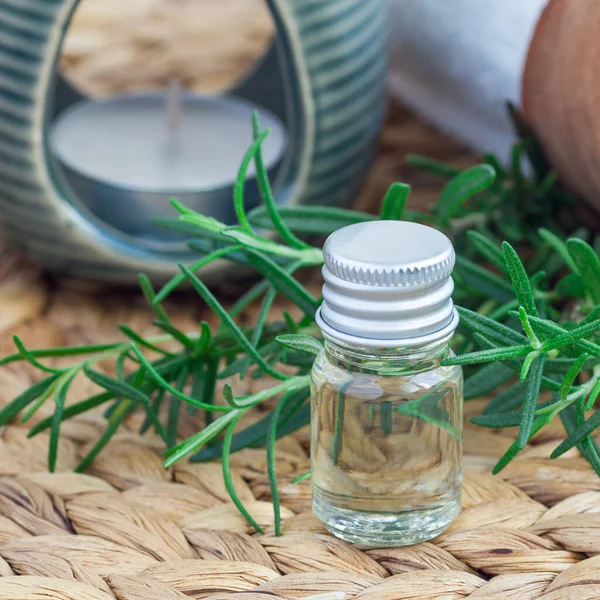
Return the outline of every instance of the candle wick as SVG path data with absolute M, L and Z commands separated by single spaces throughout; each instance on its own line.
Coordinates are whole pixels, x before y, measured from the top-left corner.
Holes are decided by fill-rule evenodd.
M 181 124 L 183 97 L 181 83 L 179 79 L 174 78 L 169 82 L 166 105 L 166 114 L 167 130 L 172 138 L 177 137 Z

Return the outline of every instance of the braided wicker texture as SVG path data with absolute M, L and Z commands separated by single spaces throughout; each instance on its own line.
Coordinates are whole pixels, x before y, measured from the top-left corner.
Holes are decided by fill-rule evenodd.
M 174 600 L 186 598 L 220 600 L 286 600 L 298 597 L 331 600 L 521 599 L 526 600 L 590 599 L 600 597 L 600 501 L 600 480 L 574 450 L 555 462 L 546 458 L 563 432 L 546 428 L 498 478 L 488 475 L 492 465 L 514 439 L 514 430 L 488 431 L 466 424 L 464 443 L 466 467 L 462 514 L 449 531 L 434 541 L 409 548 L 359 549 L 329 536 L 310 512 L 310 481 L 291 486 L 291 479 L 308 468 L 308 430 L 278 442 L 277 467 L 282 504 L 283 536 L 274 538 L 264 451 L 247 449 L 232 456 L 237 492 L 266 533 L 255 534 L 227 498 L 219 464 L 181 464 L 168 471 L 162 468 L 162 442 L 151 434 L 141 437 L 136 433 L 144 416 L 134 414 L 84 475 L 71 472 L 81 455 L 103 432 L 106 423 L 100 411 L 78 416 L 64 424 L 56 474 L 46 473 L 47 434 L 26 440 L 26 430 L 17 424 L 5 427 L 0 438 L 0 600 Z M 68 70 L 97 93 L 125 89 L 135 72 L 139 87 L 161 85 L 177 64 L 188 84 L 196 77 L 217 87 L 230 75 L 217 72 L 211 81 L 212 56 L 203 69 L 188 44 L 171 44 L 157 23 L 170 14 L 167 5 L 197 10 L 198 3 L 184 0 L 122 1 L 91 0 L 83 6 L 64 59 Z M 11 334 L 16 332 L 28 347 L 113 341 L 118 323 L 125 323 L 144 335 L 153 333 L 152 318 L 139 293 L 81 287 L 51 280 L 9 250 L 3 250 L 0 262 L 0 353 L 12 351 Z M 411 206 L 425 206 L 436 197 L 440 184 L 401 163 L 406 152 L 418 152 L 467 166 L 474 160 L 451 142 L 439 136 L 394 106 L 383 134 L 380 153 L 356 208 L 374 209 L 390 182 L 400 179 L 415 186 Z M 13 365 L 0 370 L 0 407 L 40 377 L 28 365 Z M 183 329 L 195 329 L 200 318 L 212 320 L 193 295 L 171 298 L 167 307 Z M 254 20 L 242 19 L 247 36 L 236 37 L 255 53 L 271 30 L 260 10 Z M 113 24 L 114 10 L 138 11 L 135 29 L 144 32 L 128 36 Z M 247 53 L 225 47 L 228 73 L 242 71 Z M 238 0 L 207 1 L 206 6 L 222 6 L 221 18 L 231 20 L 237 6 L 257 4 Z M 179 437 L 188 437 L 201 426 L 196 415 L 182 419 Z M 95 392 L 83 378 L 74 382 L 70 402 Z M 219 290 L 223 302 L 235 300 L 239 282 Z M 467 403 L 466 418 L 481 411 L 482 401 Z M 250 381 L 246 391 L 271 384 L 267 381 Z M 194 20 L 190 15 L 170 24 L 185 27 Z M 156 48 L 161 60 L 147 69 Z M 35 419 L 46 417 L 52 407 L 43 407 Z M 273 308 L 274 318 L 287 307 L 281 303 Z M 247 418 L 247 424 L 262 416 L 258 409 Z M 114 69 L 114 65 L 131 68 L 130 75 Z M 318 276 L 309 285 L 318 290 Z M 102 59 L 103 47 L 112 51 Z
M 270 600 L 316 597 L 326 600 L 377 600 L 487 598 L 516 598 L 524 600 L 600 597 L 600 520 L 600 480 L 575 451 L 556 461 L 545 459 L 563 432 L 546 428 L 500 478 L 488 475 L 492 465 L 514 439 L 514 430 L 488 431 L 466 424 L 464 442 L 466 471 L 461 516 L 447 533 L 432 542 L 408 548 L 358 549 L 328 535 L 310 512 L 310 481 L 291 486 L 290 479 L 308 469 L 308 430 L 278 442 L 277 467 L 282 504 L 283 536 L 275 538 L 264 451 L 250 448 L 231 456 L 238 493 L 266 533 L 255 534 L 227 498 L 219 464 L 181 464 L 168 471 L 161 466 L 162 441 L 149 434 L 141 438 L 136 432 L 144 416 L 134 414 L 85 474 L 72 474 L 80 456 L 101 434 L 107 424 L 100 411 L 74 418 L 64 424 L 57 474 L 46 473 L 47 437 L 44 433 L 28 441 L 25 429 L 16 424 L 3 429 L 0 450 L 0 600 L 173 600 L 186 598 L 221 600 Z M 17 333 L 29 347 L 113 340 L 119 321 L 144 334 L 153 334 L 152 319 L 141 296 L 134 292 L 74 289 L 72 283 L 53 282 L 6 249 L 0 262 L 0 352 L 11 351 L 10 333 Z M 358 206 L 374 208 L 388 182 L 400 178 L 415 184 L 414 204 L 426 204 L 437 192 L 439 185 L 402 165 L 400 157 L 414 150 L 468 165 L 471 158 L 393 106 L 381 150 Z M 26 365 L 13 365 L 0 370 L 0 404 L 10 400 L 40 376 Z M 193 330 L 201 318 L 212 320 L 192 295 L 172 298 L 167 307 L 181 328 Z M 199 416 L 184 417 L 179 435 L 186 438 L 200 428 Z M 83 379 L 75 381 L 71 402 L 94 392 L 93 385 Z M 272 382 L 262 380 L 236 384 L 238 393 L 255 390 Z M 235 299 L 237 286 L 219 291 L 224 303 Z M 481 411 L 481 400 L 466 403 L 466 417 Z M 49 415 L 50 407 L 43 407 L 36 419 Z M 307 283 L 317 292 L 318 276 Z M 261 417 L 258 408 L 245 423 Z M 288 306 L 276 305 L 273 318 Z

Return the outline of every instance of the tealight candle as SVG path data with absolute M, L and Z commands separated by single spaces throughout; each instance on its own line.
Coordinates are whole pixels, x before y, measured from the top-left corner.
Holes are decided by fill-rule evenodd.
M 167 94 L 139 94 L 81 101 L 68 109 L 53 124 L 49 133 L 49 144 L 51 151 L 59 161 L 69 183 L 78 198 L 82 198 L 93 213 L 107 223 L 127 233 L 154 238 L 158 236 L 157 229 L 150 227 L 149 220 L 155 217 L 175 216 L 168 200 L 172 195 L 193 209 L 225 221 L 231 220 L 232 212 L 232 190 L 242 158 L 252 142 L 251 118 L 253 110 L 259 110 L 262 128 L 272 130 L 263 144 L 264 163 L 268 170 L 276 168 L 285 153 L 287 142 L 285 127 L 275 115 L 242 99 L 233 97 L 203 97 L 192 94 L 182 94 L 176 84 Z M 255 168 L 252 164 L 247 177 L 252 177 Z

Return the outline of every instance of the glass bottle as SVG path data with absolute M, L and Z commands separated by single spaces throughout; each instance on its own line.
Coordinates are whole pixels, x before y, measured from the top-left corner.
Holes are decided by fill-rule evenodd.
M 330 236 L 323 249 L 325 254 L 323 301 L 316 318 L 325 340 L 324 349 L 316 359 L 312 373 L 312 461 L 313 511 L 334 535 L 356 544 L 376 546 L 408 545 L 431 539 L 446 529 L 460 512 L 462 467 L 462 372 L 460 367 L 443 367 L 440 362 L 451 354 L 449 343 L 459 320 L 451 299 L 454 251 L 448 238 L 436 230 L 419 224 L 396 221 L 373 221 L 343 228 Z

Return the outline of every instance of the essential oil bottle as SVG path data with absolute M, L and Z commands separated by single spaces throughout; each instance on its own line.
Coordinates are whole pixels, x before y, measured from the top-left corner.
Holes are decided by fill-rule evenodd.
M 399 221 L 374 221 L 347 226 L 331 235 L 324 246 L 324 300 L 316 318 L 325 340 L 324 349 L 315 361 L 312 373 L 312 472 L 314 513 L 335 536 L 365 546 L 409 545 L 431 539 L 446 529 L 460 512 L 462 467 L 462 372 L 460 367 L 441 367 L 441 362 L 452 353 L 449 344 L 459 320 L 451 299 L 454 286 L 451 275 L 456 257 L 450 240 L 441 232 L 419 224 Z

